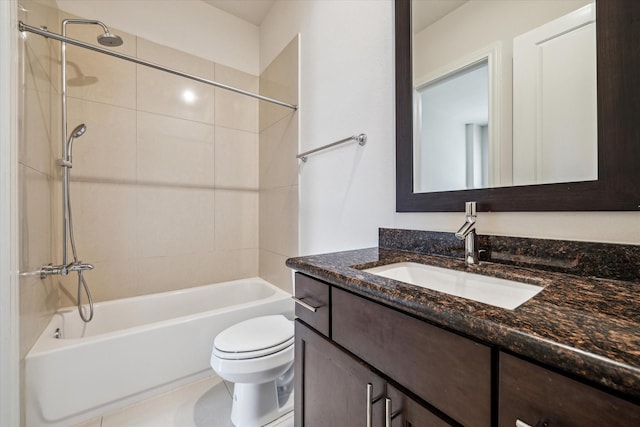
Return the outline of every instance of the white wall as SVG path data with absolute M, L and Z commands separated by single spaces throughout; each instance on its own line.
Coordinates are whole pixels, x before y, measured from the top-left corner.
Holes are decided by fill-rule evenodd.
M 160 1 L 138 0 L 117 1 L 111 0 L 55 0 L 61 10 L 80 16 L 103 21 L 108 26 L 122 30 L 150 40 L 162 45 L 173 48 L 255 75 L 259 75 L 258 27 L 216 8 L 214 8 L 199 0 L 164 0 Z
M 458 213 L 395 213 L 395 155 L 394 28 L 393 2 L 389 0 L 367 1 L 333 1 L 323 0 L 295 1 L 278 0 L 260 28 L 260 64 L 263 69 L 297 32 L 301 34 L 300 150 L 306 150 L 358 132 L 368 133 L 369 140 L 366 146 L 348 145 L 310 157 L 308 162 L 300 166 L 300 254 L 316 253 L 377 245 L 377 227 L 392 227 L 454 232 L 464 219 L 463 205 Z M 636 212 L 565 212 L 561 213 L 479 213 L 479 233 L 486 234 L 640 244 L 640 214 Z
M 392 3 L 388 1 L 281 1 L 276 3 L 261 26 L 261 65 L 268 64 L 272 56 L 297 33 L 301 32 L 300 150 L 308 150 L 360 132 L 368 134 L 368 143 L 363 147 L 352 143 L 311 156 L 299 169 L 300 189 L 300 252 L 304 254 L 376 245 L 378 226 L 393 224 L 394 188 L 394 127 L 393 44 Z

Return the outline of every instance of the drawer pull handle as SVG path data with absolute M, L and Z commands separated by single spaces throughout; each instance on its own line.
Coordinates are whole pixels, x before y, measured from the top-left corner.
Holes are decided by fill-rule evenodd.
M 401 413 L 401 409 L 395 412 L 392 411 L 392 399 L 388 398 L 385 398 L 385 427 L 392 427 L 392 420 Z
M 389 398 L 385 398 L 385 427 L 391 427 L 392 419 L 392 400 Z
M 372 422 L 373 400 L 373 385 L 370 383 L 367 384 L 366 393 L 366 427 L 372 427 Z
M 322 307 L 322 305 L 313 305 L 306 302 L 302 299 L 292 296 L 292 298 L 295 302 L 295 303 L 300 305 L 305 308 L 313 312 L 316 312 L 318 308 Z

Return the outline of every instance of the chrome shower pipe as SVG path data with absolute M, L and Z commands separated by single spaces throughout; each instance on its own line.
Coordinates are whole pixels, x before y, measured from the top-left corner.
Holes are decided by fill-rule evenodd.
M 68 204 L 70 179 L 69 178 L 69 172 L 70 164 L 67 135 L 67 95 L 66 44 L 64 40 L 61 40 L 61 150 L 62 154 L 60 162 L 63 171 L 62 182 L 62 204 L 63 208 L 62 229 L 62 266 L 66 270 L 68 263 L 68 249 L 67 245 L 68 237 Z M 62 21 L 62 37 L 66 39 L 66 29 L 68 24 L 98 25 L 102 27 L 104 33 L 109 33 L 109 30 L 105 24 L 97 20 L 75 19 L 66 19 Z M 66 271 L 62 272 L 66 275 Z
M 271 103 L 295 110 L 299 107 L 295 104 L 288 103 L 240 89 L 184 72 L 117 52 L 106 49 L 87 43 L 38 28 L 31 26 L 20 21 L 18 25 L 19 31 L 26 31 L 59 41 L 101 53 L 141 65 L 189 79 L 244 95 L 263 101 Z

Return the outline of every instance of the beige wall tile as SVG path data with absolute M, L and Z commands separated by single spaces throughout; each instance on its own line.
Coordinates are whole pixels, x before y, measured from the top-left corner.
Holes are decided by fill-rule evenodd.
M 283 50 L 280 54 L 263 72 L 260 77 L 260 94 L 275 99 L 293 104 L 298 104 L 298 83 L 299 79 L 298 72 L 298 36 L 296 36 Z M 264 130 L 292 113 L 291 109 L 274 104 L 261 101 L 259 106 L 260 122 L 260 131 Z
M 60 48 L 60 43 L 34 34 L 29 34 L 21 40 L 25 40 L 24 53 L 27 60 L 25 67 L 26 85 L 27 89 L 49 92 L 59 83 L 55 79 L 60 77 L 56 71 L 58 67 L 57 60 Z M 51 31 L 59 32 L 58 11 L 55 7 L 55 3 L 51 3 L 49 6 L 32 0 L 23 0 L 19 2 L 26 11 L 18 10 L 19 19 L 29 25 L 39 28 L 45 26 Z
M 136 190 L 134 186 L 118 184 L 73 181 L 73 176 L 70 188 L 75 240 L 79 258 L 83 261 L 91 263 L 131 259 L 136 256 Z M 71 260 L 71 249 L 69 245 L 69 256 Z
M 288 292 L 292 292 L 291 272 L 285 265 L 286 258 L 298 255 L 298 174 L 299 162 L 295 157 L 298 153 L 298 114 L 292 110 L 266 103 L 260 102 L 260 119 L 259 172 L 260 194 L 259 239 L 260 242 L 259 265 L 260 276 Z M 298 99 L 298 37 L 296 37 L 265 70 L 260 77 L 260 90 L 263 95 L 296 104 Z
M 241 131 L 222 127 L 216 127 L 215 144 L 215 184 L 217 189 L 258 189 L 258 135 L 252 132 Z
M 238 191 L 216 190 L 215 195 L 215 245 L 216 251 L 239 249 L 254 248 L 258 247 L 258 191 Z
M 182 289 L 205 284 L 201 277 L 200 271 L 202 260 L 209 255 L 197 253 L 196 254 L 164 256 L 138 259 L 138 264 L 135 294 L 140 295 Z
M 137 98 L 139 110 L 190 120 L 213 124 L 215 103 L 214 98 L 215 91 L 213 87 L 208 85 L 153 69 L 138 64 L 137 73 Z M 138 38 L 138 54 L 140 58 L 205 78 L 214 79 L 214 64 L 209 61 Z
M 225 281 L 257 276 L 258 272 L 258 262 L 257 249 L 244 249 L 231 251 L 202 253 L 161 257 L 155 257 L 142 259 L 138 261 L 137 294 L 146 294 L 154 292 L 166 291 L 210 284 Z
M 59 43 L 34 35 L 28 35 L 19 51 L 19 59 L 22 69 L 20 85 L 25 89 L 20 99 L 19 130 L 18 200 L 20 236 L 19 268 L 21 273 L 35 271 L 43 265 L 56 261 L 52 249 L 53 230 L 51 197 L 53 180 L 50 176 L 54 159 L 52 148 L 53 129 L 52 120 L 57 111 L 59 100 L 53 96 L 52 70 L 56 69 L 55 56 Z M 24 358 L 50 320 L 57 307 L 58 289 L 52 278 L 41 279 L 36 275 L 20 276 L 19 285 L 19 331 L 20 359 Z M 57 10 L 29 0 L 20 3 L 29 12 L 19 11 L 19 18 L 28 24 L 39 27 L 44 25 L 55 31 L 58 15 Z
M 19 165 L 19 223 L 20 229 L 19 240 L 21 244 L 20 249 L 20 262 L 19 266 L 21 273 L 36 270 L 43 265 L 53 262 L 51 251 L 52 233 L 51 206 L 51 186 L 49 177 L 24 165 Z
M 57 308 L 58 300 L 58 288 L 54 283 L 53 279 L 49 278 L 42 280 L 37 276 L 20 277 L 19 283 L 20 341 L 20 357 L 24 358 L 50 320 Z
M 82 123 L 86 124 L 87 132 L 73 142 L 73 167 L 70 174 L 76 178 L 96 180 L 117 181 L 128 183 L 136 182 L 136 114 L 135 110 L 84 100 L 69 98 L 68 103 L 68 132 L 71 133 L 74 128 Z
M 68 307 L 72 307 L 76 306 L 77 292 L 77 275 L 75 274 L 64 276 L 53 276 L 54 281 L 58 287 L 59 298 L 58 303 L 58 308 Z
M 289 257 L 297 255 L 298 251 L 298 186 L 261 191 L 260 196 L 260 248 L 265 249 L 278 254 Z
M 142 258 L 175 255 L 212 252 L 214 245 L 214 190 L 198 189 L 182 187 L 175 187 L 139 186 L 137 197 L 137 224 L 136 231 L 138 243 L 137 255 Z
M 254 132 L 258 133 L 258 101 L 253 98 L 216 87 L 215 102 L 216 109 L 215 120 L 215 125 L 229 128 Z M 233 87 L 254 93 L 258 93 L 258 77 L 218 64 L 215 64 L 215 73 L 216 81 Z
M 91 262 L 94 266 L 94 270 L 85 272 L 84 276 L 91 293 L 93 301 L 97 302 L 129 297 L 136 296 L 137 263 L 131 259 L 122 259 L 117 261 Z M 69 279 L 63 285 L 64 290 L 61 293 L 61 306 L 69 306 L 76 305 L 77 285 L 77 274 L 71 274 Z M 83 292 L 82 299 L 83 303 L 86 303 L 86 297 Z
M 143 182 L 193 185 L 213 187 L 214 183 L 214 126 L 206 124 L 142 112 L 138 112 L 137 129 L 138 140 L 137 151 L 138 170 L 137 175 L 139 181 Z
M 137 40 L 137 54 L 139 58 L 187 73 L 213 80 L 215 75 L 215 65 L 212 61 L 175 49 L 159 44 L 140 37 Z M 179 80 L 185 78 L 176 76 Z
M 249 248 L 247 249 L 231 250 L 212 253 L 207 263 L 203 264 L 204 268 L 203 273 L 207 279 L 206 283 L 214 283 L 245 278 L 258 276 L 258 248 Z
M 67 44 L 67 96 L 135 109 L 136 103 L 136 94 L 135 90 L 136 78 L 136 64 L 82 48 Z M 102 33 L 100 26 L 77 24 L 67 24 L 67 36 L 73 38 L 96 45 L 98 44 L 96 37 Z M 111 49 L 130 56 L 136 56 L 136 37 L 113 28 L 109 28 L 113 33 L 121 36 L 124 42 L 121 46 Z M 61 19 L 72 18 L 76 17 L 62 12 Z
M 53 160 L 55 153 L 52 149 L 52 140 L 57 139 L 52 133 L 52 106 L 54 99 L 50 92 L 44 92 L 32 90 L 28 90 L 24 91 L 25 97 L 19 102 L 23 103 L 19 120 L 20 126 L 19 162 L 48 175 L 52 174 Z
M 292 278 L 291 270 L 285 265 L 286 259 L 289 257 L 274 253 L 260 248 L 259 253 L 259 269 L 260 277 L 275 285 L 286 292 L 293 293 Z
M 19 266 L 21 273 L 29 273 L 40 269 L 43 265 L 56 262 L 52 254 L 51 192 L 50 177 L 23 165 L 19 165 L 18 175 L 19 183 L 19 211 L 20 243 Z M 38 275 L 20 276 L 19 291 L 20 335 L 20 353 L 22 358 L 28 352 L 50 319 L 57 306 L 58 292 L 50 277 L 42 281 Z
M 260 167 L 259 171 L 260 189 L 266 189 L 296 185 L 298 182 L 298 170 L 300 161 L 295 158 L 298 153 L 298 114 L 296 113 L 281 120 L 261 133 L 260 136 Z

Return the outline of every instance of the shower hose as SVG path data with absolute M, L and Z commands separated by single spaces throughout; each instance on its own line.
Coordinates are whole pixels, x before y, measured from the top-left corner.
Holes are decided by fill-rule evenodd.
M 93 302 L 91 294 L 85 279 L 83 276 L 83 270 L 77 270 L 78 277 L 77 292 L 77 304 L 78 312 L 82 320 L 86 323 L 90 322 L 94 316 Z M 70 185 L 67 191 L 67 208 L 69 232 L 69 236 L 71 245 L 74 264 L 79 263 L 75 243 L 73 228 L 73 224 L 71 204 L 71 196 Z M 83 288 L 89 304 L 89 315 L 86 316 L 81 303 Z

